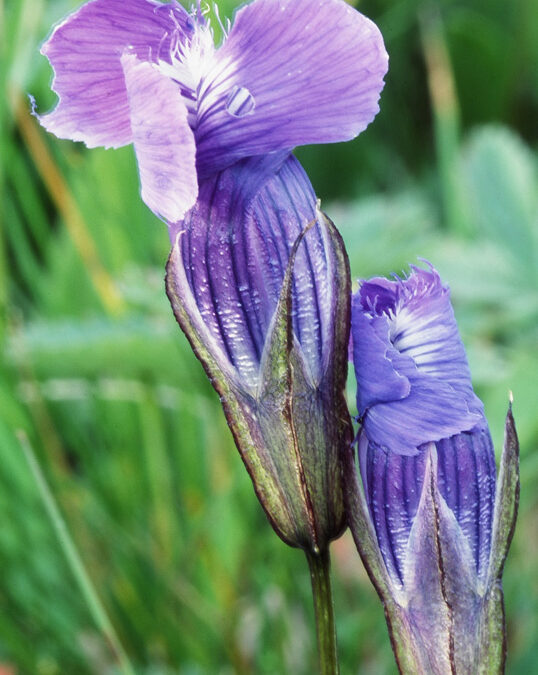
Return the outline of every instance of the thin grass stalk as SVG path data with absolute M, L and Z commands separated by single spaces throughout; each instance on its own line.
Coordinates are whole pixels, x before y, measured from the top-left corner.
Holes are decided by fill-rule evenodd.
M 101 632 L 112 653 L 121 673 L 125 675 L 135 675 L 135 672 L 91 580 L 78 551 L 71 537 L 64 519 L 61 514 L 32 448 L 25 433 L 21 431 L 18 436 L 22 449 L 38 489 L 39 494 L 63 552 L 96 625 Z

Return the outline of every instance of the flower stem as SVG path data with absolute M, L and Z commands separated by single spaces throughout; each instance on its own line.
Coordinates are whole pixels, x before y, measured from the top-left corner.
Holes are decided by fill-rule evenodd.
M 318 554 L 311 551 L 306 551 L 311 577 L 313 598 L 315 613 L 320 675 L 338 675 L 339 671 L 333 603 L 330 576 L 330 555 L 328 548 Z

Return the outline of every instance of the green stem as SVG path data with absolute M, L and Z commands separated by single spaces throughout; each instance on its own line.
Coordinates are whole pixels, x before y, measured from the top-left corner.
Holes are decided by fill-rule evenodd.
M 320 675 L 338 675 L 339 671 L 333 603 L 330 576 L 330 557 L 329 550 L 327 549 L 318 554 L 310 551 L 305 551 L 309 566 L 311 577 L 313 598 L 315 613 Z

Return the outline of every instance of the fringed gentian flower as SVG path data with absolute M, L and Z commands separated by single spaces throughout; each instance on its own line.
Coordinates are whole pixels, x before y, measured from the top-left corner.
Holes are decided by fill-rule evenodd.
M 377 26 L 341 0 L 257 0 L 239 10 L 220 48 L 214 45 L 212 30 L 199 9 L 189 13 L 175 1 L 163 4 L 154 0 L 90 0 L 56 28 L 42 49 L 55 70 L 53 85 L 60 101 L 52 113 L 39 117 L 43 126 L 61 138 L 84 141 L 88 147 L 118 147 L 133 143 L 139 166 L 142 198 L 152 210 L 171 224 L 180 221 L 195 203 L 201 181 L 246 157 L 292 148 L 298 145 L 349 140 L 361 132 L 378 113 L 378 101 L 388 60 Z
M 39 121 L 57 136 L 113 148 L 133 142 L 138 161 L 144 201 L 168 223 L 174 248 L 168 265 L 167 288 L 177 318 L 221 396 L 226 415 L 261 502 L 277 532 L 286 542 L 313 551 L 321 550 L 343 529 L 343 502 L 338 454 L 348 441 L 351 427 L 342 393 L 346 371 L 345 355 L 349 328 L 349 278 L 346 255 L 336 230 L 316 211 L 316 199 L 305 173 L 289 152 L 298 144 L 342 141 L 358 135 L 376 115 L 388 59 L 377 27 L 342 0 L 256 0 L 239 10 L 220 47 L 215 49 L 212 32 L 199 7 L 189 13 L 175 1 L 165 4 L 149 0 L 91 0 L 57 27 L 43 48 L 55 71 L 53 86 L 60 98 L 57 107 Z
M 352 464 L 348 467 L 350 479 L 348 492 L 350 523 L 358 548 L 384 604 L 394 649 L 401 672 L 446 674 L 478 672 L 501 673 L 504 665 L 504 636 L 501 575 L 515 520 L 517 497 L 517 440 L 510 411 L 507 420 L 507 437 L 497 492 L 494 452 L 482 404 L 473 392 L 464 349 L 458 333 L 448 291 L 434 269 L 413 268 L 409 278 L 391 280 L 376 278 L 361 284 L 353 299 L 352 322 L 353 355 L 358 384 L 357 403 L 362 426 L 357 440 L 362 491 Z
M 202 184 L 197 204 L 183 223 L 167 266 L 167 290 L 175 315 L 221 398 L 227 419 L 260 501 L 277 533 L 288 543 L 311 552 L 325 551 L 329 541 L 343 531 L 344 515 L 340 455 L 351 441 L 351 424 L 343 393 L 346 377 L 350 306 L 350 279 L 344 246 L 334 227 L 318 212 L 313 188 L 297 160 L 285 152 L 242 161 Z

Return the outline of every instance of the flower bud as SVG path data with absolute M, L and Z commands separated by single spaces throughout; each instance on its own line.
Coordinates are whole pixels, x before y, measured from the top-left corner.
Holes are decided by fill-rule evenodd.
M 352 331 L 354 361 L 358 385 L 357 402 L 362 426 L 357 439 L 362 489 L 357 479 L 353 459 L 348 455 L 348 501 L 350 525 L 361 555 L 385 607 L 392 643 L 401 672 L 447 674 L 477 672 L 491 673 L 502 672 L 504 661 L 503 603 L 500 578 L 514 523 L 517 500 L 517 439 L 510 411 L 507 420 L 507 438 L 497 495 L 494 451 L 482 405 L 472 390 L 469 370 L 446 287 L 435 270 L 414 268 L 408 278 L 390 281 L 378 278 L 362 283 L 353 300 Z M 512 477 L 506 485 L 506 472 Z

